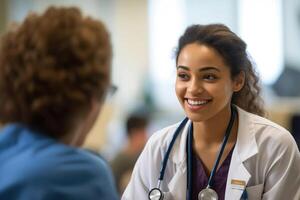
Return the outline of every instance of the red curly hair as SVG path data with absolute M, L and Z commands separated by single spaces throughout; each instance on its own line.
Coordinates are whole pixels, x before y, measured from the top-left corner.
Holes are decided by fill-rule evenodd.
M 0 119 L 1 123 L 22 123 L 27 125 L 55 138 L 60 138 L 69 132 L 73 125 L 74 118 L 86 111 L 89 107 L 92 99 L 96 99 L 101 102 L 110 83 L 111 53 L 111 48 L 110 37 L 105 27 L 102 22 L 83 16 L 77 8 L 63 8 L 49 7 L 43 15 L 30 14 L 20 26 L 16 30 L 8 32 L 3 36 L 0 45 Z

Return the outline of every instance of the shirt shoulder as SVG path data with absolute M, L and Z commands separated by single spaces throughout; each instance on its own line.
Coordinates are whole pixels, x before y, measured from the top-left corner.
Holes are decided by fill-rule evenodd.
M 59 143 L 54 140 L 49 140 L 45 138 L 34 140 L 30 140 L 26 147 L 21 145 L 17 145 L 9 150 L 15 153 L 9 154 L 11 158 L 2 158 L 6 164 L 1 167 L 1 174 L 9 174 L 5 180 L 0 181 L 0 199 L 13 199 L 13 197 L 4 195 L 11 195 L 14 193 L 32 199 L 75 199 L 97 199 L 100 195 L 104 199 L 118 199 L 117 193 L 110 169 L 105 161 L 101 158 L 91 153 L 84 150 L 72 147 Z

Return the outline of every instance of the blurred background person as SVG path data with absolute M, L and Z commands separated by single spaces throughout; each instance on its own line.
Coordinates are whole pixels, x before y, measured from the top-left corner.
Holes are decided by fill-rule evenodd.
M 111 166 L 114 174 L 118 189 L 120 194 L 122 194 L 128 183 L 130 179 L 133 168 L 138 157 L 147 141 L 147 133 L 149 122 L 149 115 L 145 113 L 140 111 L 140 112 L 137 111 L 130 114 L 129 115 L 126 121 L 126 130 L 127 142 L 125 146 L 116 156 L 111 162 Z
M 0 199 L 19 200 L 29 199 L 34 200 L 51 200 L 55 199 L 74 200 L 93 200 L 97 199 L 108 200 L 118 199 L 111 172 L 107 164 L 100 158 L 80 148 L 93 125 L 103 104 L 104 99 L 111 85 L 111 60 L 112 52 L 109 33 L 102 22 L 88 17 L 83 17 L 79 9 L 74 7 L 66 8 L 50 7 L 41 15 L 33 13 L 27 16 L 23 23 L 19 26 L 3 35 L 0 48 L 0 122 L 4 125 L 0 133 Z

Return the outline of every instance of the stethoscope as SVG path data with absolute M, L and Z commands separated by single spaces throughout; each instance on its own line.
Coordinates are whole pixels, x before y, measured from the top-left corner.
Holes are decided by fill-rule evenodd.
M 234 121 L 237 112 L 235 107 L 231 106 L 232 113 L 230 119 L 229 123 L 227 127 L 223 141 L 216 160 L 213 167 L 212 171 L 210 174 L 208 183 L 206 188 L 200 191 L 198 195 L 198 200 L 218 200 L 218 196 L 215 190 L 212 188 L 213 178 L 215 174 L 221 158 L 224 150 L 232 128 Z M 172 139 L 165 154 L 162 164 L 158 181 L 157 187 L 151 189 L 148 195 L 149 200 L 164 200 L 164 194 L 161 189 L 161 183 L 163 180 L 169 156 L 174 144 L 176 139 L 181 132 L 188 121 L 188 118 L 185 118 L 180 124 L 178 128 L 176 129 Z M 188 167 L 188 171 L 187 194 L 187 200 L 191 200 L 192 196 L 191 197 L 192 173 L 192 147 L 193 131 L 193 127 L 192 122 L 189 128 L 188 132 L 187 149 L 188 159 L 187 163 Z M 247 193 L 245 189 L 242 196 L 242 199 L 247 199 Z

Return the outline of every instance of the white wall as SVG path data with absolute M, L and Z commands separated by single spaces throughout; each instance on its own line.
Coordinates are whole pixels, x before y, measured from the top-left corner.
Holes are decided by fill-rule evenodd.
M 187 18 L 188 24 L 199 24 L 218 23 L 222 23 L 226 25 L 235 32 L 239 31 L 238 30 L 237 7 L 237 0 L 186 0 L 187 8 L 188 12 L 187 13 Z
M 113 12 L 114 20 L 114 41 L 113 45 L 114 49 L 114 56 L 113 79 L 119 87 L 115 100 L 120 107 L 118 109 L 125 111 L 129 110 L 141 101 L 141 92 L 147 71 L 148 67 L 148 21 L 147 0 L 115 0 L 115 8 Z

